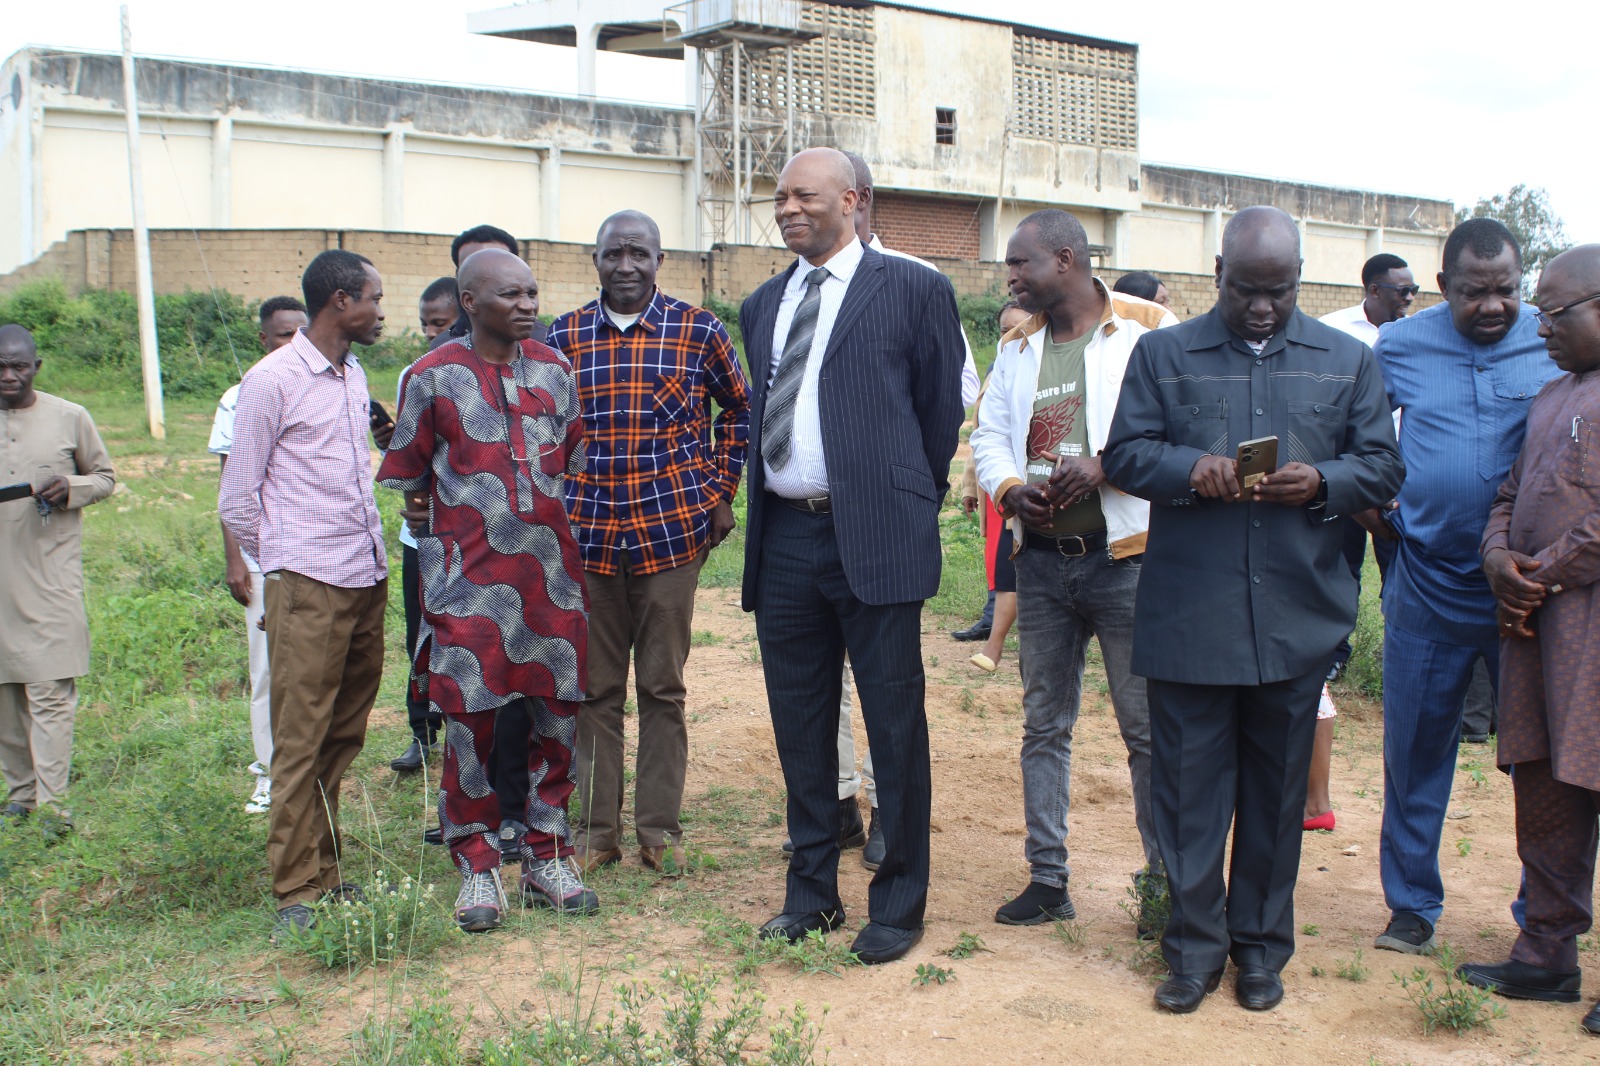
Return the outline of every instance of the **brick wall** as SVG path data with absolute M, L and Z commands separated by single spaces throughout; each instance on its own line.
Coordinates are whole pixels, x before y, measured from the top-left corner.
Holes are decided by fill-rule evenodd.
M 945 198 L 924 197 L 892 192 L 874 194 L 872 218 L 873 229 L 886 246 L 924 258 L 941 258 L 975 260 L 979 257 L 978 203 Z
M 300 292 L 299 277 L 310 260 L 324 249 L 341 247 L 369 257 L 383 275 L 390 330 L 416 329 L 415 307 L 422 290 L 439 275 L 450 273 L 449 235 L 321 230 L 156 230 L 151 233 L 152 271 L 157 292 L 216 289 L 231 291 L 249 300 Z M 34 262 L 0 278 L 0 295 L 38 278 L 57 277 L 74 293 L 92 288 L 133 289 L 134 253 L 130 230 L 90 230 L 73 232 Z M 658 279 L 665 292 L 697 300 L 709 295 L 737 303 L 790 263 L 790 253 L 778 247 L 720 246 L 708 253 L 669 250 Z M 541 283 L 541 312 L 554 315 L 592 301 L 598 290 L 588 245 L 523 239 L 522 249 Z M 1004 293 L 1006 271 L 1004 265 L 957 257 L 932 257 L 960 294 L 976 295 Z M 1175 314 L 1186 319 L 1210 309 L 1216 298 L 1212 276 L 1165 274 Z M 1357 286 L 1306 284 L 1301 289 L 1300 308 L 1318 316 L 1360 301 Z M 1414 306 L 1418 309 L 1438 299 L 1423 293 Z M 907 247 L 879 230 L 891 247 Z M 1102 276 L 1112 281 L 1122 272 L 1104 269 Z

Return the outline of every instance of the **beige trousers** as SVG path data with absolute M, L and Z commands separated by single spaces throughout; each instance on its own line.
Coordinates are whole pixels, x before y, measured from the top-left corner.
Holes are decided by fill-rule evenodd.
M 57 805 L 68 786 L 75 718 L 78 702 L 75 678 L 39 682 L 0 684 L 0 764 L 8 789 L 8 802 L 31 808 Z

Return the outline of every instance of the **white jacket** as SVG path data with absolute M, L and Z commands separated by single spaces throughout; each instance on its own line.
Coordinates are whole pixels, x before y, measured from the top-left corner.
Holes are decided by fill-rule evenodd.
M 1000 353 L 992 368 L 970 443 L 980 485 L 991 497 L 1002 516 L 1013 518 L 1003 501 L 1007 490 L 1025 482 L 1025 450 L 1032 417 L 1048 317 L 1042 312 L 1002 336 Z M 1093 283 L 1106 299 L 1105 311 L 1085 351 L 1085 390 L 1086 424 L 1090 453 L 1096 456 L 1104 449 L 1127 364 L 1136 341 L 1150 330 L 1178 324 L 1174 315 L 1160 305 L 1108 289 L 1098 277 Z M 1149 503 L 1106 484 L 1099 491 L 1107 524 L 1110 555 L 1115 559 L 1143 553 L 1148 527 Z

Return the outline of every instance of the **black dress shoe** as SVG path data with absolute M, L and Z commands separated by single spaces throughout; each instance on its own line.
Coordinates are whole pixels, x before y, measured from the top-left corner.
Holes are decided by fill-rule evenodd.
M 424 845 L 431 845 L 442 846 L 444 842 L 442 834 L 442 827 L 433 827 L 424 831 L 422 838 Z
M 979 622 L 975 622 L 967 628 L 951 632 L 954 640 L 966 642 L 987 641 L 991 634 L 992 628 Z
M 425 748 L 420 740 L 414 739 L 403 754 L 390 762 L 391 770 L 398 773 L 410 773 L 419 771 L 423 768 L 425 759 L 431 762 L 435 757 L 436 748 L 431 747 Z
M 1206 996 L 1218 988 L 1223 971 L 1219 969 L 1210 973 L 1178 975 L 1172 975 L 1159 986 L 1155 994 L 1155 1003 L 1159 1007 L 1173 1013 L 1185 1014 L 1194 1012 Z
M 811 931 L 830 932 L 844 923 L 845 916 L 842 906 L 823 912 L 783 912 L 766 923 L 756 932 L 759 940 L 782 939 L 792 943 L 804 939 Z
M 1515 960 L 1499 964 L 1466 963 L 1457 967 L 1457 974 L 1467 982 L 1509 998 L 1551 1002 L 1575 1003 L 1580 999 L 1581 971 L 1566 973 L 1546 969 Z
M 867 870 L 876 871 L 885 857 L 886 849 L 883 832 L 879 826 L 879 814 L 877 806 L 871 809 L 870 822 L 866 842 L 863 848 L 862 863 Z
M 1592 1035 L 1600 1035 L 1600 1003 L 1597 1003 L 1585 1016 L 1580 1024 L 1583 1029 Z
M 924 931 L 923 926 L 908 929 L 889 926 L 870 920 L 853 942 L 851 950 L 864 965 L 875 965 L 891 962 L 902 958 L 922 938 Z
M 1236 999 L 1240 1006 L 1248 1010 L 1257 1011 L 1271 1010 L 1281 1003 L 1284 992 L 1280 974 L 1260 966 L 1240 966 L 1236 978 Z

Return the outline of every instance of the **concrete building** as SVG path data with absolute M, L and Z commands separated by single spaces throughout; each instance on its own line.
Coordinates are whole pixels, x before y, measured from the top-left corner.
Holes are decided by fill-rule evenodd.
M 475 30 L 573 46 L 585 95 L 562 96 L 164 59 L 138 60 L 147 222 L 154 230 L 449 233 L 489 219 L 530 240 L 585 243 L 605 216 L 622 206 L 645 210 L 660 222 L 666 247 L 698 254 L 720 243 L 776 244 L 768 224 L 775 169 L 790 149 L 826 143 L 861 153 L 872 165 L 879 188 L 875 228 L 894 247 L 937 259 L 994 261 L 1018 219 L 1041 206 L 1064 206 L 1082 219 L 1104 267 L 1206 276 L 1230 212 L 1255 203 L 1276 203 L 1302 221 L 1308 282 L 1353 285 L 1367 255 L 1392 250 L 1416 264 L 1418 280 L 1431 279 L 1453 208 L 1444 201 L 1143 164 L 1138 154 L 1138 47 L 999 20 L 952 16 L 903 3 L 691 0 L 663 20 L 657 0 L 538 0 L 473 16 Z M 74 231 L 122 230 L 131 221 L 120 61 L 116 56 L 29 49 L 10 57 L 0 69 L 0 203 L 15 207 L 0 214 L 0 275 L 34 261 Z M 684 57 L 685 84 L 695 86 L 695 106 L 667 107 L 609 101 L 593 96 L 593 53 L 599 49 Z M 790 47 L 747 47 L 737 69 L 706 62 L 716 35 L 685 37 L 719 13 L 689 10 L 700 4 L 786 8 L 802 32 Z M 718 132 L 708 102 L 731 98 L 735 84 L 745 113 L 767 120 L 768 147 L 730 165 L 733 140 Z M 742 167 L 742 186 L 723 180 Z

